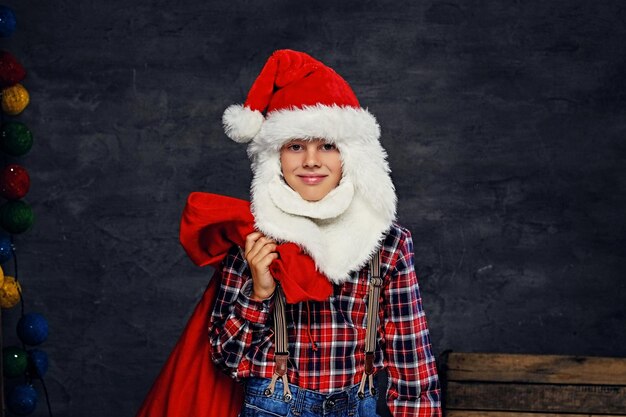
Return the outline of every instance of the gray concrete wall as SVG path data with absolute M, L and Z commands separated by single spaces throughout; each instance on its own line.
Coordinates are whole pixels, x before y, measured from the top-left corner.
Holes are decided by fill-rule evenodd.
M 55 416 L 133 416 L 211 276 L 188 261 L 177 241 L 179 217 L 188 192 L 200 190 L 247 198 L 250 171 L 244 147 L 227 140 L 219 122 L 225 106 L 241 102 L 270 52 L 281 47 L 304 50 L 333 67 L 349 81 L 362 102 L 378 117 L 400 199 L 398 220 L 413 231 L 417 266 L 436 353 L 446 350 L 626 356 L 625 223 L 626 10 L 622 1 L 330 1 L 71 1 L 6 1 L 18 14 L 19 30 L 12 38 L 0 40 L 0 47 L 15 53 L 27 69 L 32 102 L 20 118 L 36 135 L 33 150 L 18 161 L 29 169 L 33 185 L 27 198 L 38 217 L 32 230 L 17 237 L 21 277 L 28 309 L 46 314 L 52 330 L 44 346 L 52 362 L 46 379 Z M 4 310 L 5 345 L 10 343 L 19 311 Z M 34 416 L 48 415 L 42 400 Z

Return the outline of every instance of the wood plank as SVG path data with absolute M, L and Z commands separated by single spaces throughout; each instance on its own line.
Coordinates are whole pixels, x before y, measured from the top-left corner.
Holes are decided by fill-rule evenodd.
M 578 384 L 618 385 L 626 385 L 626 358 L 611 358 L 549 355 L 499 354 L 471 353 L 460 353 L 452 352 L 447 355 L 447 361 L 442 365 L 449 381 L 489 381 L 514 382 Z
M 564 414 L 560 413 L 556 414 L 552 413 L 536 413 L 514 412 L 488 411 L 479 411 L 457 410 L 452 410 L 445 413 L 446 417 L 623 417 L 622 416 L 613 414 L 609 415 L 605 414 Z
M 626 415 L 626 387 L 618 386 L 521 384 L 472 382 L 466 383 L 448 382 L 446 393 L 446 409 L 477 410 L 519 411 L 530 412 L 553 412 L 588 414 L 609 414 Z

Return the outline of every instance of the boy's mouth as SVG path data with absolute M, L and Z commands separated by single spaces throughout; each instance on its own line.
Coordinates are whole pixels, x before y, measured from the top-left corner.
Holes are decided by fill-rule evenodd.
M 310 185 L 315 185 L 321 183 L 326 177 L 326 175 L 298 175 L 298 176 L 305 184 Z

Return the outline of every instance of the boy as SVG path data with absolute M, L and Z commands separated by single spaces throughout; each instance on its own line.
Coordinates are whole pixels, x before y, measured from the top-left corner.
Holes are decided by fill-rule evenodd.
M 246 395 L 241 416 L 264 415 L 295 416 L 376 416 L 376 389 L 364 389 L 369 373 L 387 369 L 389 380 L 387 403 L 394 417 L 441 416 L 438 379 L 413 263 L 411 233 L 395 223 L 396 198 L 384 150 L 379 143 L 380 129 L 374 117 L 361 106 L 348 84 L 330 68 L 306 54 L 288 50 L 276 51 L 269 59 L 251 89 L 244 105 L 230 106 L 224 114 L 225 131 L 230 138 L 241 143 L 249 142 L 248 153 L 252 161 L 251 205 L 256 231 L 246 236 L 245 247 L 233 246 L 221 266 L 221 280 L 209 327 L 213 361 L 235 379 L 246 381 Z M 271 264 L 278 258 L 277 245 L 285 241 L 297 244 L 314 260 L 316 268 L 333 283 L 332 294 L 325 298 L 284 305 L 282 290 L 271 273 Z M 371 278 L 380 272 L 380 297 L 370 297 Z M 372 356 L 365 355 L 368 335 L 373 335 Z M 276 343 L 284 343 L 286 352 L 280 352 Z M 376 258 L 381 266 L 369 266 Z M 372 298 L 381 303 L 377 309 Z M 375 311 L 368 320 L 368 311 Z M 279 335 L 286 328 L 284 339 Z

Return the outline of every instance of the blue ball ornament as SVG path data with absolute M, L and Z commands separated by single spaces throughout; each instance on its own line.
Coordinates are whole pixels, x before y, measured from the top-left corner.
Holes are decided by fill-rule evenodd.
M 27 345 L 38 345 L 44 342 L 48 336 L 48 322 L 40 313 L 29 313 L 21 317 L 17 325 L 17 333 L 20 340 Z
M 16 18 L 13 10 L 6 6 L 0 4 L 0 37 L 10 37 L 14 32 L 16 28 Z
M 0 264 L 4 263 L 11 259 L 13 255 L 12 252 L 12 245 L 10 236 L 4 233 L 0 233 Z
M 38 349 L 28 350 L 28 367 L 29 373 L 32 377 L 41 378 L 45 375 L 48 369 L 49 365 L 48 356 L 46 352 L 42 350 Z
M 37 404 L 37 394 L 35 390 L 31 385 L 25 384 L 21 384 L 14 387 L 10 392 L 7 399 L 7 406 L 12 413 L 22 416 L 28 415 L 34 412 Z

